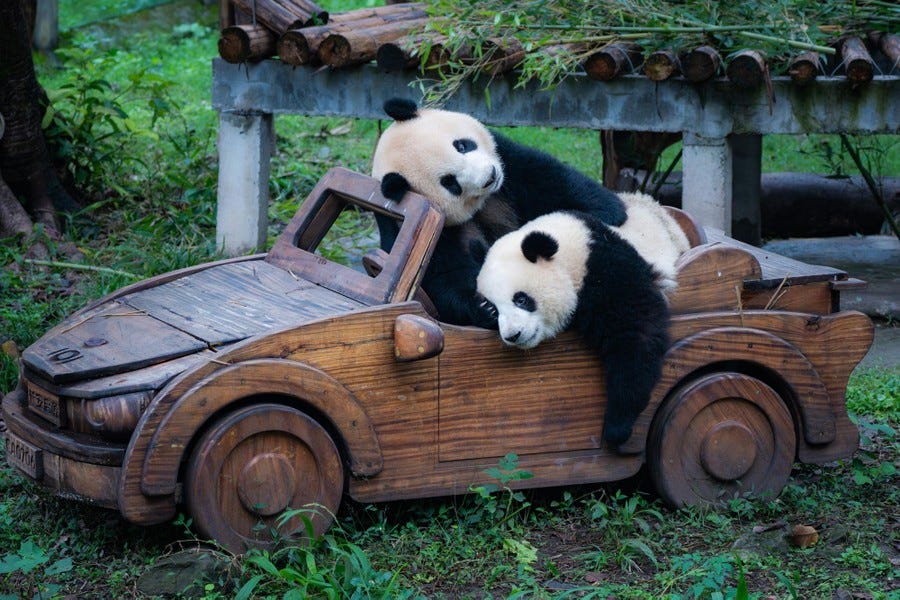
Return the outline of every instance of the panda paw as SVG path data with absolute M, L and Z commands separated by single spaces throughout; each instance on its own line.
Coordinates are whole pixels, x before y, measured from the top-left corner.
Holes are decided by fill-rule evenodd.
M 618 423 L 614 423 L 607 419 L 603 429 L 603 438 L 612 449 L 618 452 L 620 451 L 620 446 L 626 442 L 631 435 L 633 424 Z

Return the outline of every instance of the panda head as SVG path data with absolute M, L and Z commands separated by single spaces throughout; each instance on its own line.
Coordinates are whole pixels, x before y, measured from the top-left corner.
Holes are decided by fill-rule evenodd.
M 592 239 L 591 232 L 585 222 L 567 213 L 552 213 L 536 219 L 497 240 L 488 251 L 477 279 L 477 290 L 496 307 L 499 332 L 504 343 L 526 349 L 535 347 L 541 342 L 558 334 L 568 326 L 577 307 L 579 294 L 585 277 Z
M 381 180 L 382 195 L 397 201 L 409 190 L 425 196 L 444 211 L 446 225 L 458 225 L 471 219 L 482 207 L 486 198 L 499 190 L 503 182 L 503 166 L 497 153 L 494 138 L 483 124 L 467 114 L 435 109 L 418 108 L 411 100 L 393 99 L 384 103 L 385 112 L 395 120 L 382 134 L 374 152 L 372 176 Z

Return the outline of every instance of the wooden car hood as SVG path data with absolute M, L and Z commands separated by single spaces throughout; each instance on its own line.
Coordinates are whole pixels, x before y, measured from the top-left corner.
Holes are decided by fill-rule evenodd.
M 55 384 L 125 373 L 203 350 L 231 343 L 276 329 L 346 312 L 361 307 L 360 303 L 299 278 L 287 271 L 259 259 L 220 265 L 145 289 L 112 299 L 84 312 L 77 313 L 49 331 L 23 353 L 23 361 L 28 368 Z

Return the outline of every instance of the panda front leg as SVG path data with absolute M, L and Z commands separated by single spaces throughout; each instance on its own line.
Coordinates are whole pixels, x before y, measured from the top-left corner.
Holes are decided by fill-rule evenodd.
M 660 378 L 663 359 L 667 345 L 665 333 L 660 334 L 632 332 L 620 335 L 608 341 L 604 350 L 603 361 L 606 372 L 606 385 L 607 399 L 603 429 L 603 439 L 616 451 L 631 435 L 634 424 L 640 414 L 649 403 L 651 392 Z

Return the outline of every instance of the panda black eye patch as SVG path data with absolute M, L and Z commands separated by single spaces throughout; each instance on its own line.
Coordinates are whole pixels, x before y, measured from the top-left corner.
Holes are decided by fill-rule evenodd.
M 457 179 L 455 175 L 448 174 L 440 177 L 440 184 L 445 188 L 452 194 L 457 196 L 462 195 L 462 188 Z
M 514 293 L 513 300 L 514 305 L 519 308 L 528 312 L 535 312 L 537 305 L 533 297 L 526 293 L 521 291 Z
M 470 139 L 466 138 L 462 138 L 453 141 L 453 146 L 459 153 L 464 154 L 476 150 L 478 146 L 476 142 Z

